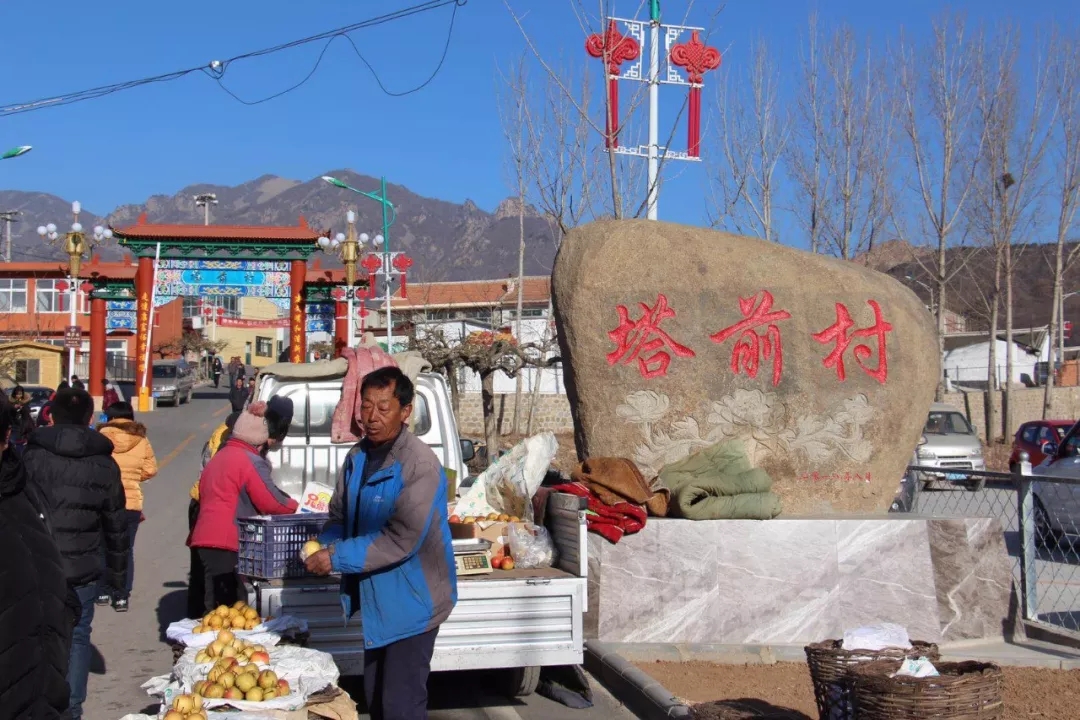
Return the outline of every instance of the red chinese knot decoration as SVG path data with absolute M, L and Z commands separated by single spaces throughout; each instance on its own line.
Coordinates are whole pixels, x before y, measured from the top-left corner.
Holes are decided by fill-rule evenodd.
M 413 259 L 403 254 L 399 254 L 394 257 L 392 261 L 393 268 L 401 274 L 401 298 L 407 298 L 407 279 L 406 275 L 408 270 L 414 263 Z
M 822 361 L 825 368 L 835 368 L 838 379 L 843 382 L 846 378 L 844 354 L 855 338 L 876 338 L 878 359 L 876 367 L 870 367 L 864 362 L 874 355 L 874 350 L 869 345 L 860 343 L 854 346 L 853 353 L 856 363 L 870 376 L 882 384 L 886 383 L 888 372 L 886 334 L 893 329 L 892 325 L 884 320 L 880 306 L 875 300 L 867 300 L 873 311 L 875 321 L 873 326 L 849 332 L 854 324 L 847 307 L 841 303 L 836 303 L 836 321 L 833 325 L 818 333 L 812 335 L 813 339 L 822 344 L 835 343 L 834 348 Z
M 618 77 L 620 73 L 620 65 L 624 62 L 636 60 L 639 56 L 641 47 L 635 38 L 624 36 L 618 29 L 615 20 L 610 20 L 605 33 L 595 33 L 588 36 L 585 47 L 588 54 L 592 57 L 606 60 L 606 71 L 608 78 L 609 108 L 607 116 L 605 144 L 608 149 L 618 147 L 617 133 L 618 129 Z
M 717 69 L 721 63 L 721 53 L 715 48 L 707 46 L 700 40 L 698 30 L 693 30 L 689 41 L 673 45 L 668 56 L 671 64 L 684 69 L 690 84 L 688 110 L 688 156 L 700 157 L 701 109 L 701 88 L 704 74 L 708 71 Z
M 711 341 L 720 344 L 734 336 L 739 335 L 732 351 L 730 367 L 733 373 L 738 374 L 741 365 L 751 379 L 757 378 L 760 360 L 771 358 L 773 363 L 772 376 L 772 386 L 778 385 L 782 374 L 783 362 L 781 336 L 776 322 L 791 318 L 790 313 L 784 310 L 772 311 L 773 297 L 766 289 L 753 296 L 739 299 L 739 307 L 744 319 L 710 336 Z
M 373 276 L 383 265 L 382 259 L 373 254 L 369 254 L 364 257 L 360 264 L 365 270 L 368 276 L 367 291 L 367 296 L 373 296 L 374 288 Z
M 671 359 L 671 352 L 680 357 L 691 358 L 697 356 L 693 350 L 678 343 L 659 326 L 665 320 L 676 316 L 675 310 L 669 307 L 665 294 L 658 294 L 656 303 L 651 307 L 644 303 L 638 303 L 643 315 L 636 320 L 630 320 L 628 309 L 622 305 L 617 306 L 619 326 L 607 334 L 618 347 L 606 356 L 609 367 L 621 362 L 625 365 L 637 360 L 640 373 L 645 380 L 666 375 Z

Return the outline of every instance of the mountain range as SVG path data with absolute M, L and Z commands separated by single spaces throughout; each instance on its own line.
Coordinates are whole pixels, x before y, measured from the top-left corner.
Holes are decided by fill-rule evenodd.
M 356 210 L 358 231 L 375 235 L 381 228 L 381 207 L 377 202 L 329 185 L 319 177 L 303 182 L 268 174 L 236 186 L 197 184 L 186 187 L 172 196 L 154 195 L 141 204 L 123 205 L 103 214 L 85 208 L 78 219 L 88 232 L 99 223 L 119 228 L 131 225 L 145 212 L 150 223 L 202 224 L 204 210 L 194 204 L 195 195 L 214 192 L 218 202 L 211 207 L 210 224 L 295 226 L 302 214 L 312 228 L 334 232 L 344 231 L 346 210 Z M 494 212 L 486 212 L 469 200 L 461 204 L 420 196 L 401 185 L 387 185 L 387 193 L 398 214 L 390 230 L 392 250 L 406 250 L 415 262 L 409 277 L 421 282 L 503 278 L 517 273 L 519 238 L 518 202 L 515 197 L 502 202 Z M 8 190 L 0 192 L 0 211 L 19 211 L 18 220 L 11 225 L 12 260 L 36 261 L 66 258 L 59 245 L 51 245 L 37 236 L 36 227 L 52 222 L 64 231 L 71 223 L 71 201 L 46 193 Z M 551 225 L 531 207 L 525 207 L 526 275 L 549 275 L 557 247 Z M 327 173 L 362 191 L 378 193 L 379 180 L 340 168 Z M 114 241 L 105 241 L 96 250 L 106 260 L 119 260 L 123 253 Z M 335 257 L 316 254 L 324 265 L 339 265 Z

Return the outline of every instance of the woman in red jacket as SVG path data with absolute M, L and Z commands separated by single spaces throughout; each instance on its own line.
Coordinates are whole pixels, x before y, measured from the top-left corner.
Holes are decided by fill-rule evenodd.
M 204 568 L 205 612 L 221 605 L 230 606 L 241 599 L 241 585 L 236 572 L 239 546 L 238 519 L 258 515 L 292 514 L 299 505 L 274 485 L 271 476 L 271 466 L 265 455 L 267 450 L 280 443 L 287 433 L 293 414 L 293 404 L 289 398 L 273 397 L 268 403 L 258 402 L 250 404 L 235 422 L 230 438 L 203 469 L 199 482 L 200 504 L 198 518 L 188 540 L 188 545 L 197 551 Z

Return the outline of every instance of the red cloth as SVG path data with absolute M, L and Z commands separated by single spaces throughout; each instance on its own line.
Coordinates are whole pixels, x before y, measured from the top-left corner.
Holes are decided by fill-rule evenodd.
M 237 520 L 242 517 L 261 515 L 292 514 L 299 505 L 272 484 L 269 462 L 258 454 L 255 448 L 233 437 L 213 457 L 203 470 L 199 482 L 199 515 L 187 543 L 190 547 L 202 547 L 239 551 L 239 541 Z
M 105 410 L 112 405 L 120 401 L 118 393 L 111 387 L 104 390 L 102 405 L 102 409 Z
M 360 391 L 363 378 L 375 369 L 397 364 L 390 355 L 377 346 L 361 346 L 356 348 L 343 348 L 340 355 L 348 361 L 348 368 L 342 386 L 341 398 L 333 413 L 331 432 L 332 443 L 356 443 L 364 436 L 359 420 L 359 414 L 361 402 Z
M 599 497 L 583 484 L 577 482 L 562 484 L 551 488 L 551 492 L 563 492 L 587 499 L 589 512 L 586 516 L 588 530 L 600 535 L 614 544 L 618 542 L 624 535 L 638 532 L 645 527 L 648 512 L 641 506 L 626 502 L 619 502 L 613 505 L 608 505 L 602 502 Z

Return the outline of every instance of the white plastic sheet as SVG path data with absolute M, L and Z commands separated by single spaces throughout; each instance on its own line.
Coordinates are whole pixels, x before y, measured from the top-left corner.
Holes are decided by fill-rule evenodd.
M 842 643 L 843 649 L 847 651 L 865 650 L 870 651 L 876 651 L 888 648 L 894 648 L 907 649 L 912 647 L 906 627 L 892 623 L 881 623 L 845 630 Z
M 531 522 L 533 518 L 532 499 L 542 482 L 558 449 L 558 443 L 553 433 L 545 432 L 526 439 L 516 445 L 479 476 L 457 503 L 453 513 L 461 517 L 481 517 L 491 513 L 512 515 Z
M 233 629 L 229 631 L 235 636 L 253 644 L 260 644 L 268 647 L 276 645 L 281 641 L 282 636 L 298 633 L 304 633 L 308 631 L 307 621 L 292 615 L 284 615 L 263 623 L 249 631 Z M 215 630 L 197 634 L 191 632 L 202 620 L 185 619 L 171 623 L 166 630 L 166 638 L 189 647 L 202 648 L 213 642 L 219 631 Z

